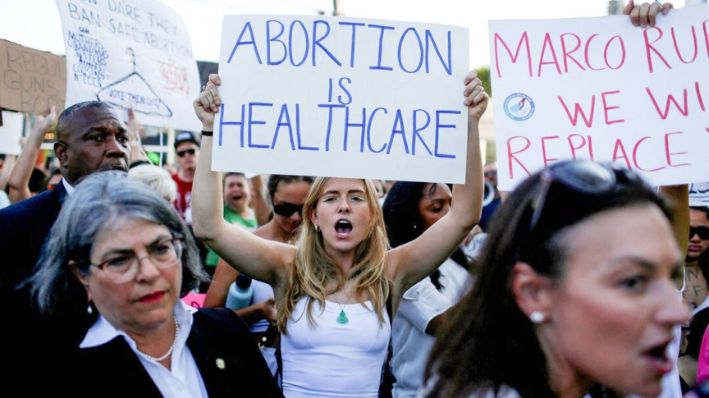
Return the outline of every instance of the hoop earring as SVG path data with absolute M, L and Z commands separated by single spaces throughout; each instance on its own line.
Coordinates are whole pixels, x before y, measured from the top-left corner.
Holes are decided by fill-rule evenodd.
M 320 232 L 320 227 L 318 225 L 314 225 L 314 228 L 316 232 Z
M 544 314 L 540 311 L 533 311 L 529 316 L 531 322 L 535 324 L 540 324 L 544 322 L 545 318 Z

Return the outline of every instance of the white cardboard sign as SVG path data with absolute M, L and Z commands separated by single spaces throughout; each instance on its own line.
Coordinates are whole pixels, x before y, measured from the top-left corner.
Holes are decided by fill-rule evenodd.
M 0 154 L 20 155 L 21 150 L 20 140 L 22 136 L 23 124 L 23 113 L 11 112 L 2 110 L 2 119 L 3 123 L 0 127 Z
M 196 63 L 192 54 L 190 37 L 183 22 L 175 12 L 158 0 L 85 0 L 81 1 L 57 0 L 63 27 L 66 47 L 67 75 L 66 106 L 88 100 L 99 100 L 111 103 L 126 111 L 132 107 L 136 112 L 142 124 L 196 131 L 200 130 L 200 125 L 194 114 L 191 103 L 199 93 L 199 78 Z
M 466 28 L 439 25 L 344 18 L 302 16 L 226 16 L 224 20 L 219 70 L 223 105 L 215 123 L 213 169 L 223 171 L 244 171 L 273 174 L 291 174 L 423 181 L 464 182 L 467 127 L 467 114 L 463 102 L 463 81 L 468 69 L 468 33 Z
M 555 20 L 493 21 L 489 23 L 492 79 L 496 122 L 498 176 L 501 189 L 509 190 L 531 173 L 559 159 L 590 158 L 601 161 L 611 161 L 640 172 L 657 186 L 709 180 L 709 33 L 709 4 L 673 10 L 666 16 L 659 16 L 657 26 L 644 29 L 632 26 L 627 16 Z

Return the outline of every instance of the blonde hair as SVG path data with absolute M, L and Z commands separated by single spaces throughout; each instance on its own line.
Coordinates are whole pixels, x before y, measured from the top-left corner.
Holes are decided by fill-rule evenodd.
M 286 288 L 285 300 L 278 302 L 277 320 L 280 330 L 286 334 L 286 323 L 292 312 L 298 299 L 304 296 L 312 297 L 307 306 L 307 318 L 311 325 L 315 323 L 312 313 L 313 302 L 317 300 L 323 308 L 326 296 L 342 288 L 348 281 L 352 281 L 358 300 L 364 297 L 369 297 L 380 322 L 384 322 L 383 313 L 389 293 L 389 282 L 384 269 L 384 260 L 386 252 L 389 247 L 381 208 L 378 202 L 373 184 L 368 180 L 364 180 L 365 191 L 371 214 L 367 237 L 355 248 L 353 264 L 348 273 L 344 274 L 326 252 L 322 234 L 315 230 L 311 218 L 326 184 L 329 179 L 321 177 L 315 180 L 304 203 L 300 236 L 297 245 L 296 259 Z M 337 281 L 336 290 L 327 290 L 327 284 L 332 281 Z
M 144 164 L 131 168 L 128 172 L 128 177 L 137 180 L 147 185 L 157 192 L 162 197 L 166 200 L 171 203 L 175 201 L 177 196 L 177 186 L 175 182 L 172 178 L 169 172 L 157 166 L 150 164 Z

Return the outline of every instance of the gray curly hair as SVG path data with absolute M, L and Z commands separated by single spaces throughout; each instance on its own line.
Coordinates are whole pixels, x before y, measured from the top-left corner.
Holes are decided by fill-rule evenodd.
M 89 258 L 94 240 L 99 232 L 118 221 L 127 219 L 142 220 L 165 226 L 174 236 L 183 236 L 185 248 L 182 255 L 182 288 L 183 294 L 208 278 L 201 266 L 197 248 L 189 230 L 171 205 L 147 186 L 139 182 L 128 178 L 126 172 L 112 171 L 93 173 L 82 180 L 73 193 L 64 203 L 61 211 L 51 230 L 33 275 L 27 282 L 31 287 L 31 294 L 42 312 L 51 313 L 53 308 L 69 304 L 64 302 L 69 296 L 67 292 L 79 283 L 78 279 L 73 275 L 69 266 L 69 261 L 74 261 L 78 266 L 81 273 L 87 275 L 91 272 Z

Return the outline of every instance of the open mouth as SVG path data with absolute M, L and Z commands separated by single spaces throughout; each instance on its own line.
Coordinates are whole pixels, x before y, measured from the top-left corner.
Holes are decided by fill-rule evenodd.
M 669 342 L 666 342 L 655 346 L 644 352 L 643 355 L 649 362 L 652 367 L 659 373 L 663 374 L 667 373 L 672 369 L 673 365 L 672 361 L 669 358 L 668 352 Z
M 339 238 L 344 238 L 348 237 L 351 232 L 353 228 L 352 224 L 349 220 L 343 219 L 341 219 L 336 222 L 335 227 L 336 236 Z

